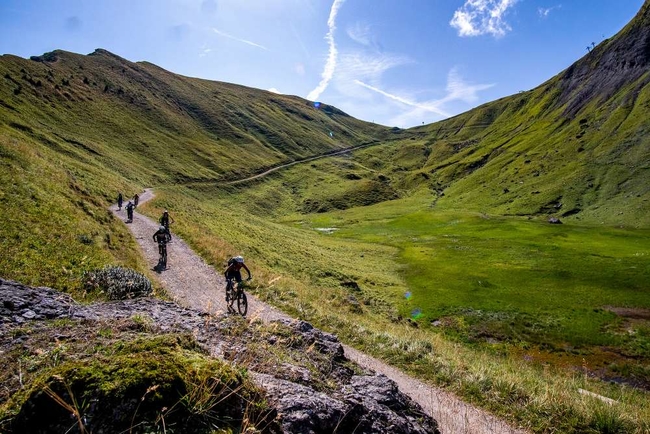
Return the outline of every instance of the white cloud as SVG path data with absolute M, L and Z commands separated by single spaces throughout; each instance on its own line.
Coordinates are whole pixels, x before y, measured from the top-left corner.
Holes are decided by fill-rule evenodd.
M 385 91 L 375 86 L 372 86 L 359 80 L 355 80 L 355 84 L 379 94 L 398 104 L 402 107 L 407 106 L 408 110 L 402 112 L 390 120 L 390 125 L 396 125 L 401 127 L 410 126 L 421 121 L 431 122 L 431 114 L 444 118 L 452 116 L 444 107 L 445 105 L 455 101 L 461 101 L 467 103 L 476 103 L 479 99 L 478 92 L 491 88 L 495 84 L 470 84 L 464 81 L 456 68 L 452 68 L 448 74 L 446 90 L 446 95 L 439 99 L 424 101 L 418 101 L 408 97 Z
M 311 91 L 307 96 L 307 99 L 314 101 L 318 99 L 318 98 L 327 87 L 334 74 L 336 67 L 338 52 L 334 38 L 334 32 L 336 29 L 336 17 L 340 8 L 343 4 L 345 0 L 334 0 L 330 13 L 328 21 L 328 32 L 325 38 L 328 42 L 329 48 L 329 54 L 324 68 L 321 75 L 321 80 L 316 88 Z
M 215 28 L 212 28 L 213 32 L 221 36 L 238 41 L 239 42 L 253 46 L 262 49 L 267 50 L 269 49 L 264 46 L 251 41 L 233 36 L 225 32 L 219 30 Z
M 269 88 L 268 91 L 273 93 L 280 94 L 282 93 L 277 89 L 272 87 L 273 88 Z
M 560 9 L 561 5 L 551 7 L 547 8 L 539 7 L 538 10 L 538 15 L 543 19 L 547 18 L 551 12 L 555 9 Z
M 199 57 L 205 57 L 213 50 L 205 44 L 204 44 L 201 49 L 201 52 L 199 53 Z
M 420 108 L 414 108 L 414 109 L 404 112 L 392 118 L 388 122 L 388 126 L 396 126 L 402 128 L 408 128 L 421 123 L 430 123 L 438 119 L 432 119 L 431 112 Z
M 446 89 L 448 94 L 437 102 L 444 103 L 456 100 L 460 100 L 467 103 L 474 103 L 479 100 L 478 93 L 480 91 L 488 89 L 494 86 L 496 84 L 484 84 L 472 85 L 465 82 L 458 72 L 457 68 L 452 68 L 448 74 L 448 80 Z
M 349 99 L 357 99 L 365 101 L 369 101 L 373 98 L 373 94 L 366 88 L 362 87 L 355 83 L 355 79 L 375 87 L 381 87 L 381 83 L 382 75 L 388 70 L 395 67 L 413 62 L 409 57 L 382 53 L 372 53 L 365 51 L 353 51 L 340 54 L 336 75 L 333 81 L 339 93 Z
M 341 57 L 337 75 L 338 81 L 351 81 L 358 79 L 365 81 L 369 81 L 373 84 L 377 84 L 383 73 L 388 70 L 395 67 L 411 63 L 414 63 L 410 58 L 406 56 L 387 54 L 371 54 L 363 52 L 348 52 Z
M 450 115 L 439 108 L 437 103 L 419 103 L 411 100 L 407 98 L 392 94 L 384 91 L 380 89 L 357 80 L 354 82 L 359 85 L 382 95 L 392 100 L 397 102 L 408 106 L 417 108 L 421 110 L 432 112 L 444 117 L 449 117 Z
M 370 26 L 366 23 L 358 22 L 353 25 L 347 28 L 347 34 L 351 39 L 360 44 L 366 46 L 370 46 L 372 42 L 372 36 Z
M 451 21 L 450 25 L 458 30 L 459 36 L 476 36 L 488 34 L 498 37 L 502 37 L 511 29 L 504 17 L 506 13 L 518 0 L 466 0 L 465 4 L 455 12 Z

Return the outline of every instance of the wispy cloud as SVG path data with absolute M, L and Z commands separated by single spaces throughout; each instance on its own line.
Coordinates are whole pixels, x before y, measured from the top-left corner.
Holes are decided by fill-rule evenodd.
M 376 86 L 370 85 L 359 80 L 355 80 L 355 84 L 377 93 L 391 100 L 409 108 L 407 111 L 401 113 L 391 120 L 391 124 L 401 126 L 409 126 L 419 119 L 430 119 L 430 112 L 443 118 L 451 116 L 450 112 L 443 106 L 456 101 L 461 101 L 467 103 L 476 103 L 479 99 L 478 92 L 491 88 L 495 84 L 470 84 L 464 81 L 456 68 L 452 68 L 448 73 L 446 91 L 446 95 L 441 98 L 427 101 L 418 101 L 412 98 L 385 91 Z
M 488 89 L 496 85 L 494 84 L 470 84 L 464 81 L 457 68 L 452 68 L 448 74 L 448 78 L 446 90 L 448 94 L 443 98 L 437 101 L 441 103 L 445 103 L 456 100 L 460 100 L 467 103 L 476 103 L 479 99 L 478 92 Z
M 551 7 L 547 8 L 539 7 L 538 10 L 538 15 L 543 19 L 547 18 L 551 12 L 555 9 L 560 9 L 561 5 Z
M 370 46 L 372 43 L 372 35 L 370 25 L 362 22 L 358 22 L 353 25 L 347 28 L 347 34 L 350 38 L 356 42 L 365 46 Z
M 328 42 L 329 48 L 329 52 L 327 60 L 321 75 L 321 80 L 315 89 L 314 89 L 307 95 L 307 99 L 314 101 L 318 99 L 318 98 L 327 87 L 333 76 L 336 67 L 338 52 L 334 37 L 334 32 L 336 29 L 336 17 L 345 0 L 334 0 L 328 20 L 328 32 L 325 38 Z
M 451 21 L 450 25 L 458 30 L 459 36 L 477 36 L 487 34 L 493 35 L 495 37 L 502 37 L 511 29 L 504 17 L 506 13 L 518 0 L 466 0 L 465 4 L 455 12 Z
M 201 52 L 199 53 L 199 57 L 205 57 L 213 50 L 205 44 L 204 44 L 201 49 Z
M 361 87 L 354 81 L 357 80 L 377 88 L 381 88 L 382 77 L 386 70 L 414 62 L 406 56 L 382 53 L 377 53 L 365 51 L 352 51 L 341 53 L 337 66 L 336 75 L 333 80 L 335 86 L 339 93 L 346 96 L 349 99 L 356 99 L 368 101 L 372 98 L 372 93 L 367 91 L 370 89 Z
M 355 80 L 355 83 L 359 85 L 382 95 L 392 100 L 396 101 L 400 103 L 408 106 L 417 108 L 434 113 L 444 117 L 448 117 L 451 115 L 446 112 L 440 109 L 436 103 L 419 103 L 411 100 L 407 98 L 392 94 L 382 90 L 378 88 L 367 84 L 359 80 Z
M 264 46 L 248 40 L 236 37 L 225 32 L 219 30 L 215 28 L 212 28 L 213 32 L 221 36 L 238 41 L 239 42 L 253 46 L 261 49 L 268 50 L 268 48 Z
M 373 85 L 376 84 L 384 72 L 392 68 L 414 62 L 409 57 L 401 55 L 369 53 L 357 51 L 347 53 L 341 56 L 339 68 L 336 76 L 341 78 L 341 81 L 359 79 L 363 81 L 370 81 Z

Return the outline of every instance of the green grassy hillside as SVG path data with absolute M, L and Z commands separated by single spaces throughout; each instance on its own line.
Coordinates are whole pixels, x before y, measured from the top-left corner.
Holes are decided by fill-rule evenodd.
M 374 140 L 388 132 L 386 128 L 357 120 L 326 104 L 316 110 L 309 101 L 236 85 L 178 76 L 148 63 L 131 63 L 102 49 L 85 56 L 57 50 L 28 60 L 5 54 L 0 61 L 2 80 L 0 107 L 5 131 L 31 137 L 40 143 L 81 160 L 89 159 L 128 179 L 146 182 L 174 182 L 192 180 L 217 180 L 256 172 L 267 166 Z
M 439 207 L 466 209 L 509 215 L 553 215 L 574 220 L 648 227 L 650 223 L 650 141 L 648 121 L 650 108 L 650 3 L 646 2 L 634 20 L 614 37 L 603 42 L 565 71 L 535 89 L 492 102 L 450 119 L 411 130 L 421 144 L 418 150 L 428 158 L 413 174 L 412 181 L 424 183 L 440 194 Z
M 154 218 L 166 207 L 176 219 L 173 229 L 209 262 L 219 267 L 229 255 L 243 253 L 254 272 L 257 294 L 291 313 L 339 334 L 344 340 L 538 432 L 647 432 L 650 421 L 647 393 L 594 380 L 595 376 L 642 386 L 650 384 L 648 341 L 648 282 L 650 173 L 649 0 L 632 23 L 565 71 L 535 89 L 495 101 L 445 121 L 404 131 L 361 122 L 328 105 L 316 110 L 309 101 L 234 85 L 178 76 L 148 63 L 131 63 L 101 49 L 87 56 L 57 51 L 27 60 L 5 54 L 0 62 L 0 276 L 79 293 L 81 272 L 109 264 L 120 264 L 146 272 L 152 264 L 144 264 L 128 231 L 105 210 L 120 190 L 128 198 L 145 187 L 155 187 L 157 198 L 141 210 Z M 303 163 L 256 180 L 234 185 L 226 183 L 292 161 L 370 142 L 374 145 L 342 156 Z M 579 394 L 579 387 L 615 398 L 622 404 L 612 409 Z M 554 227 L 545 222 L 551 214 L 568 224 Z
M 122 226 L 110 218 L 105 208 L 114 201 L 119 190 L 129 197 L 146 186 L 202 181 L 213 182 L 261 172 L 266 167 L 351 146 L 372 142 L 388 135 L 387 128 L 359 121 L 334 108 L 323 104 L 317 109 L 308 101 L 235 85 L 179 76 L 147 63 L 132 63 L 101 49 L 87 56 L 57 50 L 28 60 L 9 55 L 0 58 L 0 212 L 4 217 L 0 230 L 0 275 L 30 283 L 73 289 L 79 286 L 75 279 L 82 271 L 100 264 L 115 261 L 137 266 L 137 257 L 133 243 Z

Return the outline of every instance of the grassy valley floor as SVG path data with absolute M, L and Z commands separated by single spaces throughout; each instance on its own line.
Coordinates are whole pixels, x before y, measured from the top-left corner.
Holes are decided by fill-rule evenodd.
M 365 206 L 356 206 L 358 197 L 368 190 L 369 176 L 337 182 L 353 168 L 361 171 L 351 159 L 335 158 L 295 167 L 253 183 L 254 188 L 216 185 L 172 186 L 157 189 L 157 200 L 144 206 L 144 212 L 155 218 L 164 207 L 171 210 L 177 222 L 173 228 L 210 262 L 219 267 L 228 256 L 243 253 L 256 278 L 258 296 L 341 337 L 344 341 L 454 392 L 498 414 L 538 432 L 643 432 L 650 427 L 650 402 L 646 392 L 625 385 L 647 386 L 649 377 L 647 367 L 650 329 L 646 314 L 650 310 L 647 283 L 650 230 L 569 224 L 551 225 L 540 219 L 504 217 L 446 209 L 434 205 L 436 196 L 426 189 L 397 193 L 403 198 Z M 620 401 L 614 408 L 579 392 L 582 388 Z M 328 204 L 329 212 L 305 213 L 305 205 Z

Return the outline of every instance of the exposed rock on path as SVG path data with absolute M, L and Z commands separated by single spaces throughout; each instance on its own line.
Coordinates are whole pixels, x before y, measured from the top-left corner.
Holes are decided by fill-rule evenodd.
M 90 330 L 94 323 L 105 324 L 136 317 L 145 322 L 149 334 L 189 333 L 212 354 L 250 368 L 256 383 L 266 390 L 267 399 L 277 415 L 277 424 L 287 433 L 328 433 L 332 432 L 379 433 L 438 433 L 435 421 L 424 414 L 412 400 L 400 392 L 392 381 L 371 372 L 355 373 L 347 364 L 341 344 L 335 336 L 321 331 L 302 321 L 281 321 L 262 327 L 260 321 L 246 327 L 236 327 L 244 322 L 237 316 L 221 315 L 216 317 L 199 310 L 184 308 L 175 303 L 150 298 L 80 305 L 58 291 L 47 288 L 34 288 L 0 279 L 0 354 L 8 354 L 18 348 L 43 354 L 52 349 L 43 347 L 44 341 L 32 344 L 32 336 L 44 330 L 38 325 L 45 320 L 70 320 Z M 22 376 L 6 370 L 1 376 L 3 387 L 0 391 L 0 401 L 6 400 L 23 386 Z M 52 328 L 50 333 L 57 333 L 49 343 L 54 349 L 62 340 L 72 347 L 71 336 L 66 334 L 71 326 L 62 329 Z M 294 362 L 277 366 L 278 358 L 264 358 L 261 349 L 265 342 L 267 347 L 283 352 L 283 357 Z M 30 324 L 30 332 L 17 333 L 25 324 Z M 303 371 L 303 375 L 295 381 L 294 373 Z M 92 419 L 93 409 L 83 415 Z M 275 428 L 267 432 L 278 432 Z M 321 367 L 315 373 L 314 367 Z

